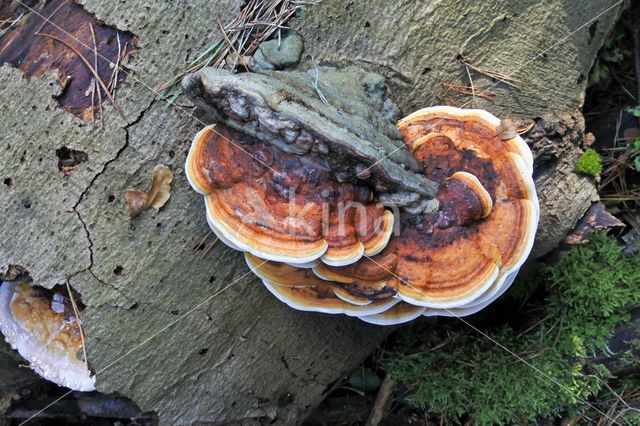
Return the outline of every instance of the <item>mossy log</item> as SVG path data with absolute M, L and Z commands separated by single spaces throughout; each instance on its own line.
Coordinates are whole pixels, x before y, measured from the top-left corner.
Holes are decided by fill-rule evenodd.
M 167 109 L 152 90 L 169 80 L 212 43 L 222 38 L 216 19 L 226 23 L 241 9 L 241 0 L 154 3 L 138 0 L 119 2 L 85 0 L 76 5 L 98 21 L 131 36 L 125 76 L 115 98 L 126 119 L 105 98 L 102 102 L 104 125 L 93 125 L 81 111 L 61 107 L 61 98 L 70 94 L 69 78 L 91 80 L 87 69 L 53 67 L 25 74 L 19 58 L 2 58 L 8 42 L 26 43 L 37 37 L 30 33 L 16 40 L 9 31 L 0 41 L 0 161 L 2 167 L 0 273 L 14 264 L 26 269 L 36 284 L 50 288 L 68 282 L 80 294 L 90 365 L 98 372 L 97 389 L 130 397 L 145 411 L 155 411 L 163 424 L 277 421 L 290 424 L 300 421 L 320 402 L 328 388 L 359 363 L 391 330 L 367 325 L 356 319 L 294 311 L 273 298 L 247 268 L 241 255 L 219 243 L 204 257 L 193 249 L 208 231 L 201 198 L 189 188 L 182 168 L 191 137 L 203 126 L 191 117 L 192 105 L 183 98 Z M 304 36 L 307 54 L 323 65 L 357 65 L 387 77 L 393 90 L 391 96 L 406 114 L 414 108 L 436 104 L 443 83 L 469 84 L 466 69 L 456 57 L 464 54 L 484 68 L 514 75 L 523 81 L 514 88 L 472 71 L 475 87 L 487 86 L 496 93 L 494 101 L 453 94 L 461 105 L 486 108 L 498 117 L 537 123 L 528 140 L 537 156 L 536 176 L 543 212 L 537 247 L 538 255 L 555 247 L 596 197 L 592 179 L 572 173 L 585 135 L 581 107 L 587 76 L 596 54 L 620 9 L 603 0 L 464 2 L 407 2 L 326 0 L 317 6 L 308 6 L 294 24 Z M 155 164 L 166 164 L 175 172 L 170 201 L 158 212 L 147 211 L 128 222 L 125 191 L 131 187 L 146 189 Z M 14 1 L 0 6 L 0 18 L 23 16 L 11 32 L 40 18 Z M 50 38 L 39 47 L 45 60 L 66 47 Z M 61 28 L 71 22 L 59 11 L 50 18 Z M 58 60 L 79 61 L 68 49 Z M 32 2 L 39 11 L 45 3 Z M 87 37 L 88 21 L 81 23 Z M 50 24 L 41 31 L 55 31 Z

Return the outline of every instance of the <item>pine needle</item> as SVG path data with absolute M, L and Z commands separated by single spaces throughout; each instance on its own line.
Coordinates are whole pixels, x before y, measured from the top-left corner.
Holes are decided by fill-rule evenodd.
M 505 74 L 481 68 L 472 64 L 470 58 L 462 55 L 459 59 L 465 66 L 479 73 L 495 79 L 513 87 L 516 87 L 516 84 L 522 83 L 523 81 Z
M 98 56 L 97 49 L 97 45 L 95 33 L 94 29 L 92 24 L 90 24 L 90 28 L 92 36 L 94 53 L 94 66 L 97 74 L 99 75 Z M 98 82 L 94 79 L 95 84 L 95 88 L 97 92 L 98 98 L 99 112 L 100 112 L 99 116 L 100 118 L 101 128 L 104 128 L 103 112 L 102 107 L 102 101 L 101 90 L 99 86 L 98 87 Z M 93 104 L 92 107 L 93 109 Z
M 88 360 L 83 328 L 81 319 L 77 305 L 74 297 L 69 283 L 67 279 L 66 285 L 71 303 L 73 308 L 76 319 L 76 322 L 80 330 L 80 337 L 82 345 L 84 360 L 85 366 L 86 364 L 88 369 Z
M 233 69 L 237 64 L 237 59 L 246 56 L 251 56 L 261 42 L 269 38 L 275 31 L 285 28 L 284 24 L 303 6 L 317 4 L 320 0 L 295 1 L 291 0 L 249 0 L 237 16 L 225 26 L 219 23 L 224 38 L 211 45 L 183 70 L 159 88 L 157 100 L 162 100 L 170 96 L 168 106 L 181 94 L 180 90 L 172 91 L 186 74 L 195 72 L 207 66 L 218 67 L 223 66 L 225 58 L 231 50 L 236 54 L 236 60 L 233 64 Z
M 195 247 L 193 250 L 193 254 L 194 253 L 201 248 L 204 244 L 206 240 L 212 233 L 212 231 L 209 231 Z
M 205 250 L 203 254 L 201 255 L 199 259 L 202 260 L 208 253 L 213 247 L 216 243 L 217 243 L 218 239 L 217 237 Z
M 126 117 L 122 111 L 113 98 L 111 94 L 107 89 L 106 85 L 97 72 L 91 65 L 85 57 L 74 47 L 60 38 L 56 36 L 46 33 L 38 33 L 38 35 L 45 36 L 53 39 L 63 44 L 73 51 L 85 64 L 89 69 L 105 91 L 107 95 L 120 115 L 126 120 Z
M 1 37 L 5 34 L 10 31 L 13 26 L 17 24 L 24 14 L 23 12 L 19 17 L 13 20 L 7 20 L 1 21 L 3 25 L 7 23 L 11 23 L 10 24 L 7 28 L 0 31 L 0 37 Z

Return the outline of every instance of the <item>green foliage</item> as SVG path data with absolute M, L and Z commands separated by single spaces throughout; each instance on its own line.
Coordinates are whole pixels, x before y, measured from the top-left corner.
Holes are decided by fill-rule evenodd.
M 600 232 L 592 235 L 590 243 L 573 249 L 568 257 L 534 277 L 534 282 L 542 285 L 548 296 L 547 303 L 521 332 L 507 325 L 488 334 L 490 338 L 470 332 L 456 335 L 441 332 L 429 334 L 427 341 L 418 342 L 418 336 L 404 336 L 398 344 L 398 350 L 387 357 L 386 368 L 398 385 L 407 389 L 409 402 L 430 411 L 444 415 L 447 423 L 462 421 L 464 415 L 471 416 L 476 424 L 504 424 L 525 418 L 532 423 L 539 414 L 552 415 L 585 407 L 585 401 L 603 389 L 601 379 L 608 378 L 609 372 L 602 366 L 591 367 L 590 374 L 586 374 L 583 359 L 593 354 L 597 348 L 604 348 L 616 324 L 628 319 L 630 310 L 640 297 L 640 258 L 626 258 L 615 239 Z M 513 285 L 531 291 L 530 279 Z M 511 353 L 500 347 L 496 342 L 508 349 Z
M 640 299 L 640 259 L 636 257 L 627 257 L 622 253 L 623 249 L 615 240 L 601 231 L 590 236 L 591 243 L 585 246 L 578 246 L 572 249 L 570 256 L 547 269 L 551 283 L 549 290 L 551 295 L 548 300 L 547 315 L 558 318 L 566 308 L 566 316 L 572 321 L 566 321 L 564 327 L 565 331 L 583 338 L 588 347 L 596 346 L 602 349 L 606 344 L 606 339 L 610 337 L 616 324 L 628 320 L 628 310 L 624 309 Z
M 575 170 L 578 172 L 595 176 L 602 171 L 602 161 L 600 156 L 594 149 L 588 148 L 582 155 L 578 161 L 575 166 Z

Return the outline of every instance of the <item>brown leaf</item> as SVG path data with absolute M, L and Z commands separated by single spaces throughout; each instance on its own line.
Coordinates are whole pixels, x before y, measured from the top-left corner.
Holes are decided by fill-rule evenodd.
M 505 120 L 501 120 L 500 125 L 497 127 L 496 132 L 497 136 L 502 140 L 508 140 L 514 138 L 518 136 L 517 123 L 513 122 L 514 121 L 507 119 L 503 119 Z
M 565 238 L 564 242 L 571 245 L 576 244 L 581 244 L 587 242 L 587 235 L 597 229 L 604 229 L 614 227 L 625 227 L 624 223 L 619 220 L 609 213 L 606 210 L 603 204 L 599 202 L 593 204 L 581 219 L 575 228 L 574 231 Z
M 165 204 L 170 197 L 171 183 L 173 178 L 173 174 L 167 166 L 163 165 L 157 165 L 154 169 L 152 175 L 152 184 L 148 191 L 144 193 L 135 189 L 131 189 L 127 190 L 125 195 L 129 204 L 129 220 L 150 207 L 152 207 L 157 211 Z
M 171 184 L 173 178 L 173 174 L 167 166 L 161 165 L 157 165 L 154 169 L 152 175 L 152 185 L 147 194 L 147 199 L 148 205 L 158 210 L 166 203 L 170 196 Z
M 148 208 L 146 204 L 146 194 L 140 191 L 133 189 L 127 190 L 125 195 L 129 204 L 129 214 L 128 221 L 140 213 Z

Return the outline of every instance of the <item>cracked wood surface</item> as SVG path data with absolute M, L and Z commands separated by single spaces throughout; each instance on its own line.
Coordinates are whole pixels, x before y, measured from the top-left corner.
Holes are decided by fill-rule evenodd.
M 104 102 L 105 129 L 95 129 L 58 107 L 53 98 L 60 93 L 59 76 L 49 74 L 27 80 L 20 71 L 5 65 L 0 70 L 0 159 L 5 179 L 13 183 L 0 187 L 0 202 L 5 208 L 0 223 L 4 242 L 0 247 L 0 273 L 10 265 L 23 265 L 39 285 L 50 287 L 68 281 L 82 296 L 90 364 L 99 373 L 96 386 L 103 392 L 118 392 L 133 399 L 143 410 L 155 410 L 163 423 L 278 421 L 285 424 L 299 421 L 321 400 L 326 388 L 365 357 L 389 331 L 345 317 L 296 312 L 273 298 L 250 273 L 241 255 L 219 243 L 202 259 L 191 251 L 208 230 L 201 198 L 188 188 L 182 166 L 193 135 L 201 128 L 188 107 L 162 108 L 150 90 L 168 80 L 222 34 L 212 33 L 216 16 L 224 23 L 239 10 L 241 1 L 186 1 L 152 5 L 142 0 L 115 2 L 88 0 L 78 2 L 101 21 L 138 36 L 138 51 L 125 62 L 132 72 L 118 93 L 118 102 L 129 120 L 122 119 L 108 102 Z M 393 78 L 396 91 L 392 96 L 404 110 L 432 104 L 433 81 L 421 73 L 427 67 L 464 81 L 461 69 L 452 70 L 458 45 L 488 66 L 503 56 L 503 46 L 479 41 L 509 40 L 507 28 L 478 3 L 479 15 L 470 17 L 479 30 L 470 38 L 464 25 L 434 37 L 435 30 L 417 17 L 432 14 L 436 23 L 459 15 L 456 3 L 435 2 L 404 24 L 408 38 L 388 41 L 387 34 L 397 34 L 397 30 L 362 34 L 363 28 L 380 28 L 387 15 L 381 1 L 361 3 L 326 0 L 321 8 L 309 7 L 303 16 L 303 29 L 309 52 L 323 64 L 355 63 Z M 539 124 L 540 137 L 529 141 L 545 155 L 537 171 L 548 213 L 542 217 L 543 228 L 555 226 L 542 240 L 546 251 L 579 218 L 582 204 L 595 193 L 591 182 L 570 172 L 582 138 L 580 106 L 584 83 L 576 84 L 577 72 L 586 71 L 614 18 L 608 17 L 599 24 L 584 56 L 568 55 L 570 74 L 554 76 L 567 86 L 566 96 L 533 100 L 528 113 L 508 112 L 534 95 L 519 96 L 516 90 L 495 104 L 478 104 L 503 117 L 534 118 L 531 111 L 554 112 Z M 126 189 L 145 185 L 155 164 L 168 164 L 175 175 L 170 201 L 157 213 L 149 210 L 127 223 Z M 87 153 L 88 158 L 68 176 L 58 170 L 55 151 L 62 146 Z M 545 28 L 558 28 L 563 15 L 548 14 L 544 26 L 511 47 L 516 50 L 524 46 L 537 47 L 535 34 L 545 34 Z M 547 70 L 531 67 L 531 80 L 547 81 Z M 342 7 L 372 7 L 374 13 L 343 13 Z M 539 4 L 531 1 L 522 20 L 530 19 Z M 576 44 L 581 49 L 590 32 L 585 28 Z M 281 394 L 293 394 L 286 405 L 278 404 Z M 546 156 L 547 145 L 557 147 L 555 154 Z M 560 11 L 574 3 L 553 3 Z M 583 11 L 604 3 L 591 1 Z M 571 16 L 566 26 L 581 17 Z M 157 339 L 145 340 L 162 330 Z M 580 202 L 566 203 L 567 196 Z M 441 56 L 446 64 L 433 62 Z M 322 34 L 333 34 L 321 42 Z M 492 23 L 482 32 L 487 19 Z

